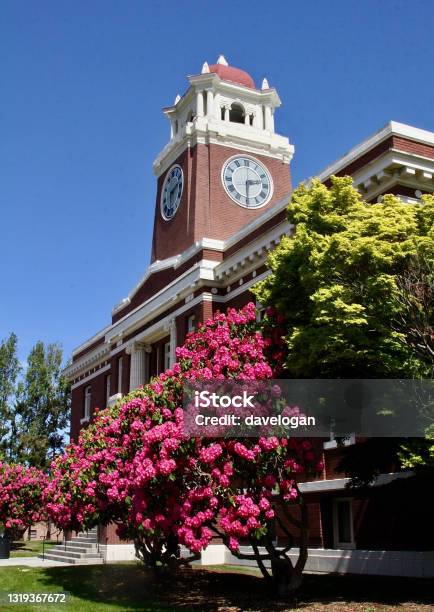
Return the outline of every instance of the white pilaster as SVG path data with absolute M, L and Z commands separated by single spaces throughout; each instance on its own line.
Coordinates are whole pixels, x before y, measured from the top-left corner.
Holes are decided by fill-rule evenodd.
M 265 126 L 264 126 L 266 130 L 272 131 L 272 118 L 271 107 L 267 105 L 263 108 L 265 108 Z
M 196 95 L 197 95 L 196 105 L 197 111 L 196 113 L 198 117 L 202 117 L 204 112 L 203 103 L 203 95 L 202 91 L 198 91 Z
M 207 116 L 212 117 L 214 113 L 213 114 L 214 109 L 213 105 L 214 97 L 213 91 L 210 89 L 206 90 L 207 102 L 206 108 L 207 106 Z
M 145 384 L 146 376 L 146 354 L 145 347 L 141 344 L 135 343 L 130 347 L 129 351 L 131 356 L 130 371 L 130 390 L 136 389 L 140 386 Z
M 176 354 L 177 338 L 176 323 L 176 319 L 172 319 L 170 323 L 170 367 L 171 367 L 175 364 L 176 360 Z

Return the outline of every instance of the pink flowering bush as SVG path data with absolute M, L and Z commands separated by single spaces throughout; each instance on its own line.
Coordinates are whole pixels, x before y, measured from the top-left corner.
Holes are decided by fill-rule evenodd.
M 16 530 L 22 530 L 37 522 L 46 518 L 43 500 L 43 494 L 48 482 L 47 476 L 36 468 L 10 464 L 0 462 L 0 525 L 4 527 L 6 531 L 12 533 Z
M 277 355 L 273 342 L 259 331 L 254 304 L 250 304 L 240 311 L 230 310 L 225 314 L 218 313 L 195 332 L 188 335 L 184 345 L 177 349 L 177 364 L 149 384 L 125 397 L 121 403 L 98 413 L 90 426 L 81 432 L 77 443 L 69 445 L 65 454 L 53 463 L 53 478 L 47 489 L 47 508 L 55 523 L 64 528 L 80 529 L 116 521 L 121 537 L 134 539 L 138 556 L 155 569 L 162 563 L 166 565 L 182 561 L 180 546 L 184 545 L 194 557 L 207 547 L 215 535 L 220 536 L 235 555 L 244 556 L 240 551 L 242 541 L 252 543 L 256 559 L 267 576 L 262 558 L 270 559 L 276 564 L 285 563 L 290 574 L 292 565 L 284 550 L 279 552 L 273 544 L 272 532 L 275 519 L 283 525 L 277 507 L 298 501 L 299 495 L 296 481 L 300 474 L 320 469 L 310 442 L 306 440 L 269 437 L 236 439 L 188 437 L 184 434 L 183 390 L 186 383 L 207 380 L 269 380 L 274 374 L 269 362 L 271 352 Z M 265 545 L 265 553 L 258 552 L 258 545 Z

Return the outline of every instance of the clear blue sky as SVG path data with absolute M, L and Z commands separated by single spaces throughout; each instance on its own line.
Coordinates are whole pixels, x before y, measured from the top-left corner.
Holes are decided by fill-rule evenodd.
M 200 72 L 203 61 L 213 62 L 223 52 L 231 64 L 246 69 L 259 84 L 264 76 L 277 88 L 284 104 L 276 115 L 276 130 L 290 137 L 296 148 L 292 169 L 295 183 L 315 173 L 392 119 L 434 131 L 434 84 L 433 1 L 424 1 L 258 1 L 124 1 L 2 0 L 0 14 L 1 93 L 0 98 L 0 258 L 2 287 L 0 301 L 0 338 L 15 330 L 23 358 L 37 339 L 62 342 L 66 353 L 108 323 L 112 306 L 125 296 L 145 271 L 149 258 L 155 194 L 152 160 L 168 140 L 169 127 L 160 109 L 186 89 L 186 75 Z

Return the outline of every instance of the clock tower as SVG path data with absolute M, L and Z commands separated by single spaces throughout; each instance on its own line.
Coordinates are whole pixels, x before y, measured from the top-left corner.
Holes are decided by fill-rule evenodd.
M 170 140 L 157 157 L 153 166 L 157 181 L 157 190 L 152 253 L 152 262 L 178 255 L 203 238 L 223 241 L 288 196 L 291 190 L 289 165 L 295 150 L 286 137 L 276 134 L 274 128 L 274 111 L 282 103 L 276 91 L 264 78 L 261 88 L 257 88 L 251 76 L 243 70 L 228 65 L 224 57 L 220 56 L 214 65 L 203 64 L 201 74 L 188 77 L 189 86 L 183 97 L 177 96 L 173 105 L 163 110 L 170 123 Z

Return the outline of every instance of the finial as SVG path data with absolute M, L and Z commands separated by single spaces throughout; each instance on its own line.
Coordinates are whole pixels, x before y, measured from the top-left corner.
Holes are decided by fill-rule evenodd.
M 228 63 L 224 56 L 224 55 L 220 54 L 217 60 L 217 64 L 224 65 L 224 66 L 228 66 Z
M 202 67 L 201 74 L 208 73 L 210 72 L 208 63 L 206 62 L 204 62 Z
M 265 77 L 262 82 L 262 84 L 261 89 L 264 90 L 269 89 L 269 84 L 267 79 Z
M 181 98 L 181 97 L 178 93 L 175 99 L 174 105 L 176 106 L 176 105 L 179 101 Z

